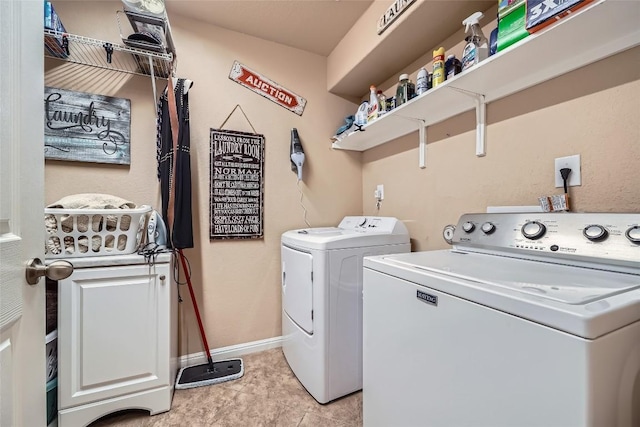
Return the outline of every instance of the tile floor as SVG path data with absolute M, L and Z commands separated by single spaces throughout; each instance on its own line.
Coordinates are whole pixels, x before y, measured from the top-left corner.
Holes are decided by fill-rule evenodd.
M 182 426 L 195 427 L 254 427 L 262 426 L 285 427 L 351 427 L 362 426 L 362 391 L 354 393 L 325 405 L 318 404 L 298 381 L 290 369 L 280 348 L 242 356 L 245 371 L 244 376 L 240 379 L 214 385 L 175 391 L 171 411 L 153 416 L 144 411 L 124 411 L 104 417 L 89 426 L 94 427 L 109 427 L 113 426 L 144 427 Z

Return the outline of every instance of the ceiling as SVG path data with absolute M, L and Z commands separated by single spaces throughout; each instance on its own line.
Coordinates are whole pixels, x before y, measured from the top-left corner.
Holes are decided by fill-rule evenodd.
M 357 22 L 363 14 L 370 16 L 378 9 L 383 11 L 396 0 L 164 0 L 169 18 L 177 15 L 328 57 Z M 345 73 L 327 81 L 329 91 L 350 100 L 358 99 L 368 94 L 370 85 L 383 83 L 393 76 L 397 76 L 432 47 L 458 32 L 463 32 L 461 21 L 477 10 L 485 11 L 485 21 L 494 19 L 497 5 L 496 0 L 417 0 L 412 8 L 412 12 L 403 19 L 402 25 L 396 25 L 368 47 L 350 53 L 350 67 L 345 68 Z M 338 49 L 339 56 L 345 54 Z M 486 13 L 493 6 L 493 12 Z M 376 9 L 368 11 L 369 6 Z M 135 2 L 143 0 L 126 0 Z
M 334 48 L 371 4 L 373 0 L 165 0 L 168 16 L 178 15 L 212 24 L 224 28 L 325 56 L 329 55 Z

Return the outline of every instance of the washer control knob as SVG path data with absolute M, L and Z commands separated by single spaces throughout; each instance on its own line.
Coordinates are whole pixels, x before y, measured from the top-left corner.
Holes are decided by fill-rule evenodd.
M 489 235 L 493 233 L 496 229 L 495 225 L 493 223 L 489 222 L 486 222 L 482 224 L 481 229 L 485 234 Z
M 626 237 L 633 243 L 640 244 L 640 225 L 635 225 L 637 226 L 630 227 L 625 233 Z
M 465 233 L 470 233 L 474 231 L 475 230 L 475 226 L 472 222 L 466 221 L 462 226 L 463 231 L 467 232 Z
M 522 226 L 521 231 L 524 237 L 529 239 L 536 240 L 540 238 L 545 234 L 546 230 L 546 226 L 538 221 L 529 221 Z
M 453 238 L 455 230 L 455 226 L 453 225 L 448 225 L 444 227 L 443 233 L 443 237 L 445 241 L 449 244 L 453 244 Z
M 366 217 L 362 218 L 362 219 L 358 225 L 361 227 L 365 226 L 365 225 L 367 222 L 367 218 Z
M 600 225 L 594 225 L 590 225 L 586 226 L 583 230 L 583 235 L 589 240 L 595 242 L 605 240 L 608 236 L 608 230 L 604 227 Z

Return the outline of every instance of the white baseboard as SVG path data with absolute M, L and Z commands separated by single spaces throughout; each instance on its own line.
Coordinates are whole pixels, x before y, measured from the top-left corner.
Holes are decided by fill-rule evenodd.
M 283 339 L 282 336 L 261 340 L 210 350 L 210 353 L 214 361 L 222 360 L 241 357 L 241 356 L 258 352 L 281 347 Z M 202 364 L 208 362 L 203 352 L 198 353 L 185 355 L 180 357 L 179 362 L 180 368 Z

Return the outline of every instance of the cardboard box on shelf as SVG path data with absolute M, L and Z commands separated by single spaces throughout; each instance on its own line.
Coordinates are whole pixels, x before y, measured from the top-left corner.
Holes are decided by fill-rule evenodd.
M 550 25 L 567 16 L 571 13 L 591 2 L 593 0 L 526 0 L 526 28 L 529 33 L 534 33 Z
M 64 45 L 69 42 L 67 41 L 65 36 L 59 35 L 53 36 L 47 35 L 45 38 L 45 48 L 50 55 L 61 58 L 68 58 L 68 51 L 69 47 Z M 66 33 L 66 30 L 50 1 L 44 1 L 44 27 L 59 33 Z
M 501 18 L 507 15 L 519 7 L 525 4 L 525 0 L 498 0 L 498 17 Z

